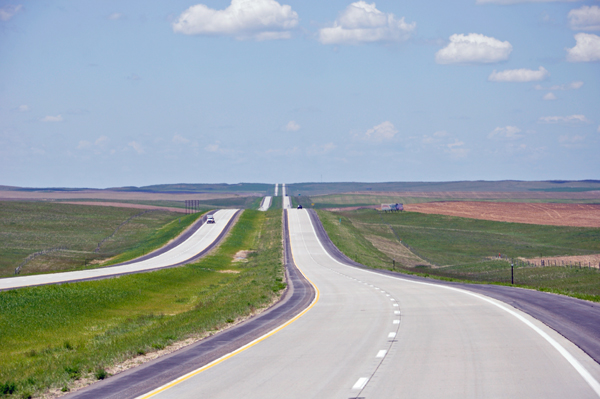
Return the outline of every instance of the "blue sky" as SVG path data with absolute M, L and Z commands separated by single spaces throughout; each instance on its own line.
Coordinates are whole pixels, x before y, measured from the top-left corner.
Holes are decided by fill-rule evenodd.
M 439 0 L 366 2 L 245 0 L 148 2 L 144 1 L 0 1 L 0 185 L 103 187 L 185 182 L 225 182 L 402 181 L 583 179 L 600 178 L 600 1 Z

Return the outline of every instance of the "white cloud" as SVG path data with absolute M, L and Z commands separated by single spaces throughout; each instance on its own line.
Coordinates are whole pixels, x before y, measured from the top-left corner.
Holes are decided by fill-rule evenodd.
M 46 116 L 40 120 L 43 122 L 62 122 L 63 120 L 62 114 L 61 116 L 60 114 L 56 116 Z
M 128 147 L 129 146 L 135 150 L 138 154 L 140 154 L 144 153 L 144 151 L 140 143 L 139 143 L 135 141 L 132 141 L 128 143 Z
M 300 129 L 300 125 L 298 124 L 294 121 L 289 121 L 285 127 L 286 132 L 287 131 L 297 131 Z
M 203 4 L 193 5 L 181 14 L 176 22 L 172 25 L 174 32 L 182 33 L 188 35 L 219 35 L 232 36 L 239 40 L 246 39 L 264 40 L 279 39 L 286 39 L 291 37 L 290 30 L 296 27 L 298 23 L 298 14 L 288 5 L 282 5 L 273 0 L 232 0 L 230 6 L 223 10 L 212 9 Z
M 175 134 L 172 139 L 173 142 L 179 144 L 186 144 L 190 142 L 190 140 L 178 134 Z
M 595 5 L 591 6 L 585 6 L 585 5 L 580 8 L 571 10 L 568 15 L 570 27 L 574 30 L 582 30 L 593 31 L 600 30 L 600 7 Z
M 435 131 L 432 136 L 427 135 L 423 135 L 422 139 L 421 140 L 423 144 L 428 144 L 426 145 L 434 144 L 438 144 L 438 145 L 444 141 L 446 141 L 449 137 L 450 139 L 448 132 L 446 131 Z M 447 138 L 446 140 L 443 138 Z
M 523 137 L 521 129 L 515 126 L 507 126 L 505 127 L 498 127 L 488 134 L 488 138 L 493 139 L 507 139 L 512 140 L 519 139 Z
M 18 108 L 19 111 L 22 112 L 26 112 L 30 110 L 29 106 L 27 105 L 20 105 Z
M 324 155 L 332 151 L 336 148 L 336 145 L 330 142 L 322 145 L 318 145 L 314 144 L 306 150 L 307 154 L 307 155 L 311 156 L 318 155 Z
M 91 147 L 92 143 L 88 141 L 82 140 L 83 141 L 79 141 L 77 148 L 78 149 L 85 149 Z
M 393 124 L 389 120 L 375 126 L 367 131 L 361 138 L 368 141 L 376 142 L 380 142 L 390 140 L 392 140 L 398 131 Z
M 507 41 L 503 42 L 492 37 L 488 37 L 481 34 L 471 33 L 466 35 L 462 34 L 453 34 L 450 38 L 450 43 L 444 48 L 438 51 L 435 56 L 436 62 L 440 64 L 463 63 L 494 63 L 507 60 L 512 50 L 512 45 Z
M 551 92 L 548 92 L 547 94 L 543 96 L 543 100 L 556 100 L 557 98 L 555 94 Z
M 18 12 L 22 9 L 22 5 L 7 5 L 7 6 L 0 8 L 0 20 L 4 21 L 8 21 L 10 19 Z
M 124 15 L 120 13 L 116 12 L 111 14 L 108 17 L 108 19 L 112 20 L 116 20 L 123 19 L 124 17 Z
M 572 2 L 581 1 L 579 0 L 476 0 L 477 5 L 478 4 L 498 4 L 505 5 L 521 3 L 532 3 L 553 2 Z
M 538 121 L 540 123 L 550 123 L 548 124 L 565 123 L 572 124 L 587 123 L 589 122 L 584 115 L 572 115 L 568 116 L 552 116 L 540 117 Z
M 109 141 L 108 137 L 103 135 L 94 141 L 94 143 L 90 142 L 91 141 L 83 140 L 79 141 L 77 148 L 78 149 L 87 149 L 92 147 L 93 146 L 102 146 Z
M 558 140 L 561 145 L 562 146 L 568 148 L 578 148 L 582 146 L 582 141 L 584 141 L 585 137 L 586 136 L 576 135 L 571 136 L 567 135 L 561 135 Z
M 600 61 L 600 37 L 593 34 L 579 33 L 574 36 L 576 41 L 575 47 L 566 49 L 567 53 L 567 61 L 572 62 L 585 62 Z
M 99 146 L 103 145 L 109 141 L 108 137 L 103 135 L 104 136 L 101 136 L 96 140 L 94 144 L 97 146 Z
M 450 143 L 446 145 L 445 152 L 450 154 L 452 158 L 458 159 L 459 158 L 463 158 L 467 156 L 470 151 L 469 149 L 465 148 L 464 147 L 465 143 L 461 141 L 455 140 L 455 142 L 454 143 Z
M 384 13 L 377 9 L 375 3 L 369 4 L 364 1 L 359 1 L 349 5 L 341 14 L 331 27 L 323 28 L 319 30 L 319 41 L 324 44 L 354 44 L 380 42 L 397 42 L 407 40 L 416 26 L 416 22 L 410 23 L 406 23 L 403 17 L 397 20 L 393 13 Z
M 597 131 L 599 134 L 600 132 L 600 126 L 599 124 Z
M 502 82 L 523 82 L 538 81 L 543 80 L 550 76 L 550 74 L 544 67 L 540 66 L 538 70 L 521 69 L 507 70 L 499 72 L 495 70 L 492 72 L 488 78 L 489 81 Z
M 569 90 L 574 90 L 578 89 L 582 87 L 584 83 L 581 81 L 574 81 L 568 84 L 556 85 L 554 85 L 549 87 L 545 87 L 538 84 L 533 87 L 537 90 L 546 90 L 553 91 L 562 90 L 560 91 Z
M 208 152 L 219 152 L 220 150 L 220 145 L 219 147 L 220 142 L 218 140 L 216 143 L 207 145 L 204 149 Z

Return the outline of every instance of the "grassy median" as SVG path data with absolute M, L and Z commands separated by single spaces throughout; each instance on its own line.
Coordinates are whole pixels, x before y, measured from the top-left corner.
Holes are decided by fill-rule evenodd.
M 374 210 L 330 212 L 320 210 L 318 213 L 325 228 L 335 245 L 348 256 L 369 267 L 392 269 L 394 262 L 397 270 L 429 276 L 464 281 L 509 284 L 511 280 L 510 259 L 565 255 L 584 255 L 600 253 L 600 228 L 552 226 L 498 222 L 465 218 L 407 212 L 382 214 Z M 516 263 L 514 275 L 516 285 L 560 293 L 600 302 L 600 272 L 597 268 L 561 267 L 528 267 L 522 263 Z M 502 254 L 503 259 L 497 259 L 498 254 Z
M 269 304 L 284 289 L 283 276 L 281 227 L 281 210 L 262 212 L 246 210 L 221 246 L 212 254 L 197 263 L 176 268 L 97 281 L 19 289 L 0 293 L 0 386 L 15 388 L 15 395 L 29 395 L 60 387 L 67 391 L 74 380 L 85 378 L 105 378 L 107 367 L 134 357 L 163 348 L 174 342 L 222 328 L 235 320 Z M 233 262 L 234 255 L 242 250 L 250 251 L 244 261 Z

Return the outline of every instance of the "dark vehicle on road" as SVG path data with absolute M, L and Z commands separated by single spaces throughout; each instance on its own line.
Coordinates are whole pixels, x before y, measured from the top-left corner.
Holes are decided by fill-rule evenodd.
M 297 208 L 298 209 L 302 209 L 302 205 L 298 205 Z

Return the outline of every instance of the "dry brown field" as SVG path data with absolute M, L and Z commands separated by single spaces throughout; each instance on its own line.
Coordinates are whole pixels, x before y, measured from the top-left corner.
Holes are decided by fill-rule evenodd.
M 495 221 L 548 225 L 586 227 L 600 227 L 600 205 L 594 204 L 533 203 L 532 203 L 459 201 L 461 202 L 435 202 L 415 204 L 407 204 L 403 207 L 406 211 L 462 217 Z
M 537 258 L 518 258 L 520 259 L 534 264 L 537 266 L 542 266 L 542 261 L 544 261 L 544 266 L 574 266 L 600 268 L 600 254 L 592 254 L 590 255 L 584 255 L 562 256 L 549 257 Z

